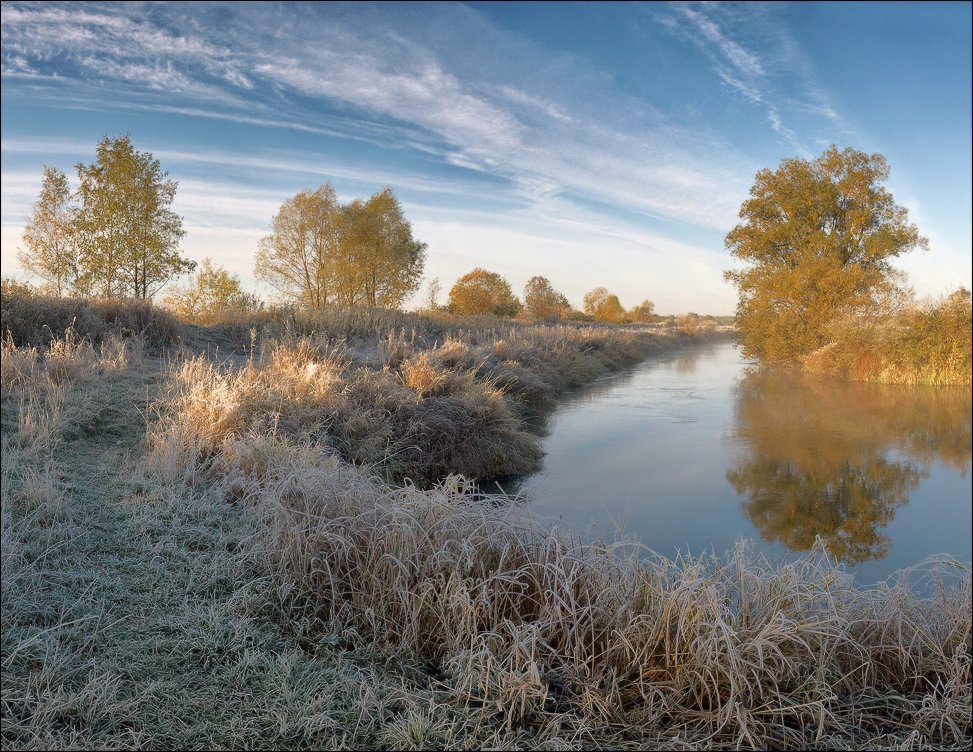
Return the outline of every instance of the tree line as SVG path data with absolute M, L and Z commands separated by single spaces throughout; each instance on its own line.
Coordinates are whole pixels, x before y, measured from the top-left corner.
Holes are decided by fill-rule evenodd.
M 440 307 L 432 294 L 427 302 L 427 308 L 444 310 L 459 315 L 475 315 L 488 314 L 507 317 L 518 317 L 548 321 L 561 319 L 598 321 L 610 323 L 633 322 L 648 322 L 656 320 L 653 302 L 647 299 L 627 312 L 618 298 L 604 287 L 597 287 L 585 295 L 583 309 L 579 311 L 572 307 L 564 294 L 556 290 L 546 277 L 538 275 L 531 278 L 524 288 L 523 302 L 514 294 L 508 281 L 500 275 L 482 268 L 476 268 L 459 279 L 450 290 L 447 303 Z
M 724 244 L 741 266 L 725 275 L 739 290 L 737 318 L 746 354 L 767 361 L 798 362 L 830 341 L 839 322 L 895 310 L 912 298 L 890 261 L 905 252 L 929 245 L 882 184 L 890 172 L 884 156 L 833 147 L 814 160 L 785 159 L 775 171 L 761 169 L 740 212 L 741 222 L 728 233 Z M 177 186 L 150 153 L 136 150 L 128 136 L 104 138 L 97 145 L 95 163 L 75 165 L 79 187 L 72 192 L 66 173 L 45 165 L 41 191 L 24 232 L 25 249 L 18 256 L 23 268 L 44 280 L 46 291 L 56 295 L 151 298 L 176 277 L 197 269 L 197 263 L 179 255 L 179 243 L 185 234 L 181 218 L 171 210 Z M 332 184 L 304 191 L 285 201 L 273 218 L 270 234 L 259 242 L 254 275 L 274 290 L 283 302 L 313 309 L 329 306 L 398 307 L 418 290 L 423 275 L 427 245 L 413 237 L 412 228 L 390 186 L 365 199 L 341 203 Z M 480 314 L 548 320 L 583 319 L 610 322 L 655 320 L 653 303 L 648 299 L 628 311 L 608 288 L 598 287 L 586 294 L 580 312 L 543 275 L 530 278 L 520 300 L 500 274 L 477 267 L 452 285 L 445 305 L 438 305 L 439 281 L 431 281 L 427 307 L 463 315 Z M 259 305 L 257 297 L 244 291 L 238 278 L 207 258 L 186 286 L 172 291 L 165 301 L 189 319 L 230 310 L 249 310 Z
M 201 322 L 231 312 L 247 312 L 263 305 L 257 296 L 244 290 L 239 278 L 208 258 L 198 264 L 179 255 L 179 243 L 185 234 L 181 217 L 171 210 L 177 187 L 150 152 L 137 151 L 128 135 L 99 141 L 94 163 L 75 165 L 79 187 L 72 192 L 66 172 L 45 165 L 40 193 L 23 234 L 25 248 L 17 256 L 23 268 L 43 280 L 43 292 L 59 296 L 127 297 L 149 299 L 182 274 L 195 272 L 184 286 L 171 288 L 162 302 L 187 320 Z M 427 245 L 413 237 L 412 227 L 390 186 L 365 199 L 341 203 L 331 182 L 313 190 L 304 190 L 284 202 L 271 221 L 271 233 L 260 240 L 255 260 L 255 277 L 274 290 L 280 302 L 312 309 L 334 306 L 398 307 L 418 290 L 423 275 Z M 439 281 L 432 280 L 427 310 L 444 310 L 461 315 L 487 314 L 548 320 L 572 318 L 612 322 L 653 320 L 654 305 L 647 300 L 627 312 L 616 297 L 601 286 L 585 296 L 583 312 L 574 309 L 543 275 L 529 279 L 521 302 L 501 275 L 478 268 L 460 278 L 450 290 L 447 305 L 438 305 Z

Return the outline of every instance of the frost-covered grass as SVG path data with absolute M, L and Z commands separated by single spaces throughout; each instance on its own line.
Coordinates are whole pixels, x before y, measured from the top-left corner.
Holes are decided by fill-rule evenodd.
M 523 416 L 551 404 L 563 390 L 667 345 L 661 333 L 606 327 L 485 326 L 417 331 L 369 326 L 370 313 L 315 328 L 257 332 L 233 359 L 176 350 L 159 361 L 130 337 L 94 346 L 73 334 L 45 349 L 5 345 L 2 368 L 2 738 L 5 748 L 766 748 L 967 748 L 970 734 L 971 579 L 969 564 L 928 565 L 900 580 L 864 589 L 819 550 L 782 567 L 759 558 L 746 544 L 720 558 L 667 560 L 628 544 L 589 544 L 537 524 L 501 499 L 485 502 L 470 483 L 530 459 L 534 439 L 523 432 Z

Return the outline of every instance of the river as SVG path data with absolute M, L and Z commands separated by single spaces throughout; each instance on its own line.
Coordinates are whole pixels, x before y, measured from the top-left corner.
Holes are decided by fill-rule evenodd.
M 829 552 L 867 582 L 877 581 L 928 556 L 943 553 L 968 562 L 971 557 L 971 396 L 968 389 L 849 384 L 812 378 L 790 370 L 759 370 L 743 359 L 737 346 L 725 342 L 696 346 L 646 360 L 632 369 L 605 377 L 568 397 L 545 422 L 543 445 L 546 452 L 543 469 L 518 485 L 535 512 L 587 537 L 613 537 L 620 531 L 662 554 L 723 552 L 741 538 L 753 539 L 760 551 L 774 560 L 809 548 L 819 536 Z

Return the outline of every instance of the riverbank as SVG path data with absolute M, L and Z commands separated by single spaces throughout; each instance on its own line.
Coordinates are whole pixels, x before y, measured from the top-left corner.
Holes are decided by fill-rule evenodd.
M 895 314 L 877 318 L 853 318 L 836 324 L 832 342 L 807 356 L 803 362 L 804 369 L 809 373 L 848 380 L 892 384 L 947 386 L 952 385 L 970 386 L 973 381 L 973 316 L 969 291 L 961 290 L 937 302 L 911 306 Z
M 942 573 L 943 587 L 920 592 L 905 583 L 862 590 L 820 551 L 777 569 L 742 547 L 724 559 L 669 560 L 544 532 L 501 505 L 484 505 L 452 467 L 507 469 L 525 408 L 553 402 L 564 389 L 674 343 L 663 334 L 610 327 L 535 327 L 486 321 L 437 322 L 374 312 L 233 328 L 195 331 L 160 360 L 139 339 L 107 337 L 97 348 L 75 339 L 38 352 L 8 344 L 3 353 L 3 731 L 5 747 L 28 748 L 102 747 L 631 748 L 964 746 L 970 730 L 970 572 Z

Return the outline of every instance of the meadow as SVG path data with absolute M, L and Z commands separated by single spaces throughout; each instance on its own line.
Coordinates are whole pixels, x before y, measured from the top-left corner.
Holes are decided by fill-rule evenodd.
M 373 310 L 267 311 L 206 327 L 189 327 L 150 305 L 4 296 L 2 370 L 2 741 L 11 748 L 483 748 L 566 749 L 837 748 L 882 749 L 968 748 L 971 730 L 971 574 L 969 564 L 929 561 L 891 581 L 863 588 L 820 548 L 785 565 L 763 560 L 745 542 L 724 555 L 668 560 L 626 540 L 591 542 L 537 524 L 520 499 L 499 493 L 506 478 L 537 470 L 543 454 L 526 424 L 571 389 L 679 344 L 715 336 L 697 321 L 667 326 L 548 324 Z

